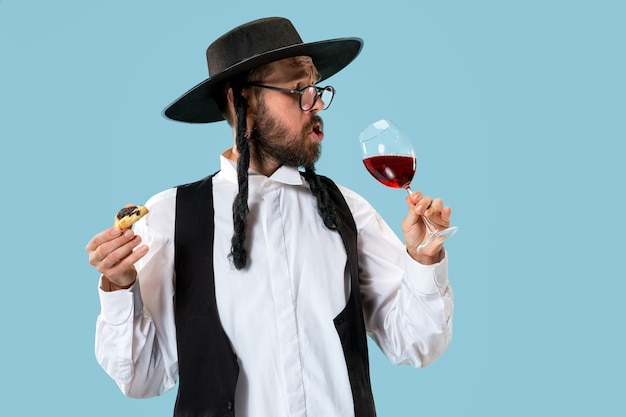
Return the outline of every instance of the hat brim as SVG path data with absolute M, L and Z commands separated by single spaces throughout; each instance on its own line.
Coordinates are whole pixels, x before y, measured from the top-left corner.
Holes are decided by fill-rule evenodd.
M 236 64 L 216 75 L 205 80 L 192 88 L 164 109 L 163 116 L 173 120 L 191 123 L 207 123 L 220 121 L 224 119 L 213 97 L 216 87 L 233 76 L 247 71 L 265 64 L 283 59 L 298 56 L 308 56 L 312 59 L 315 66 L 320 75 L 320 81 L 326 79 L 340 71 L 356 58 L 363 46 L 363 40 L 359 38 L 341 38 L 310 43 L 297 44 L 257 55 Z

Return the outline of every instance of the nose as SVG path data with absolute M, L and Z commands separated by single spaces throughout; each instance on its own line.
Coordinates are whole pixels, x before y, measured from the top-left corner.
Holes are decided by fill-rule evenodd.
M 309 111 L 311 112 L 315 112 L 316 113 L 324 109 L 325 105 L 325 104 L 322 98 L 321 94 L 318 94 L 312 107 Z

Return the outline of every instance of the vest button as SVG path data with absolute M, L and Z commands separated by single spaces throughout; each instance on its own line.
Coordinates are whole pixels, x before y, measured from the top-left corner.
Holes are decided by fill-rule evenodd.
M 227 409 L 228 411 L 232 411 L 233 409 L 233 403 L 232 401 L 228 401 L 227 404 Z

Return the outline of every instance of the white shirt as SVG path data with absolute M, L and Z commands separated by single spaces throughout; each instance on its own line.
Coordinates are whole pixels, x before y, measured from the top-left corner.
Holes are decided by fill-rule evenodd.
M 326 229 L 317 211 L 315 199 L 296 168 L 282 167 L 269 178 L 250 170 L 248 234 L 250 244 L 247 268 L 238 272 L 228 259 L 232 234 L 232 202 L 237 192 L 237 177 L 234 163 L 221 156 L 221 171 L 213 178 L 215 219 L 214 266 L 217 303 L 221 322 L 238 358 L 240 369 L 235 401 L 235 412 L 238 417 L 269 416 L 275 417 L 354 416 L 352 397 L 343 351 L 332 319 L 346 306 L 349 290 L 349 273 L 344 269 L 346 254 L 339 234 Z M 174 263 L 174 229 L 176 189 L 169 189 L 152 197 L 147 203 L 150 213 L 135 225 L 135 231 L 151 249 L 137 265 L 138 279 L 130 289 L 111 292 L 100 291 L 101 313 L 96 321 L 96 359 L 128 397 L 147 397 L 161 394 L 175 386 L 178 376 L 173 300 L 175 288 Z M 357 228 L 361 290 L 367 331 L 392 363 L 422 367 L 436 359 L 449 346 L 452 330 L 453 295 L 447 279 L 447 258 L 435 265 L 423 266 L 409 257 L 403 244 L 372 207 L 360 196 L 344 187 L 340 188 L 353 214 Z

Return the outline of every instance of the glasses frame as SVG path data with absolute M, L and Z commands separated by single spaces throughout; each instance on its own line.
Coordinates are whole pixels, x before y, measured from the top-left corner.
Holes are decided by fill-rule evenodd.
M 312 85 L 306 86 L 299 90 L 295 89 L 290 89 L 272 86 L 265 85 L 256 83 L 247 83 L 246 86 L 251 86 L 269 89 L 277 91 L 291 94 L 295 94 L 299 95 L 299 106 L 302 111 L 310 111 L 315 105 L 319 97 L 326 91 L 331 91 L 331 97 L 327 104 L 325 101 L 322 110 L 326 110 L 330 105 L 336 93 L 336 89 L 331 86 L 320 87 Z M 304 108 L 302 103 L 302 99 L 306 91 L 311 88 L 315 88 L 316 92 L 312 103 L 310 107 L 306 109 Z

